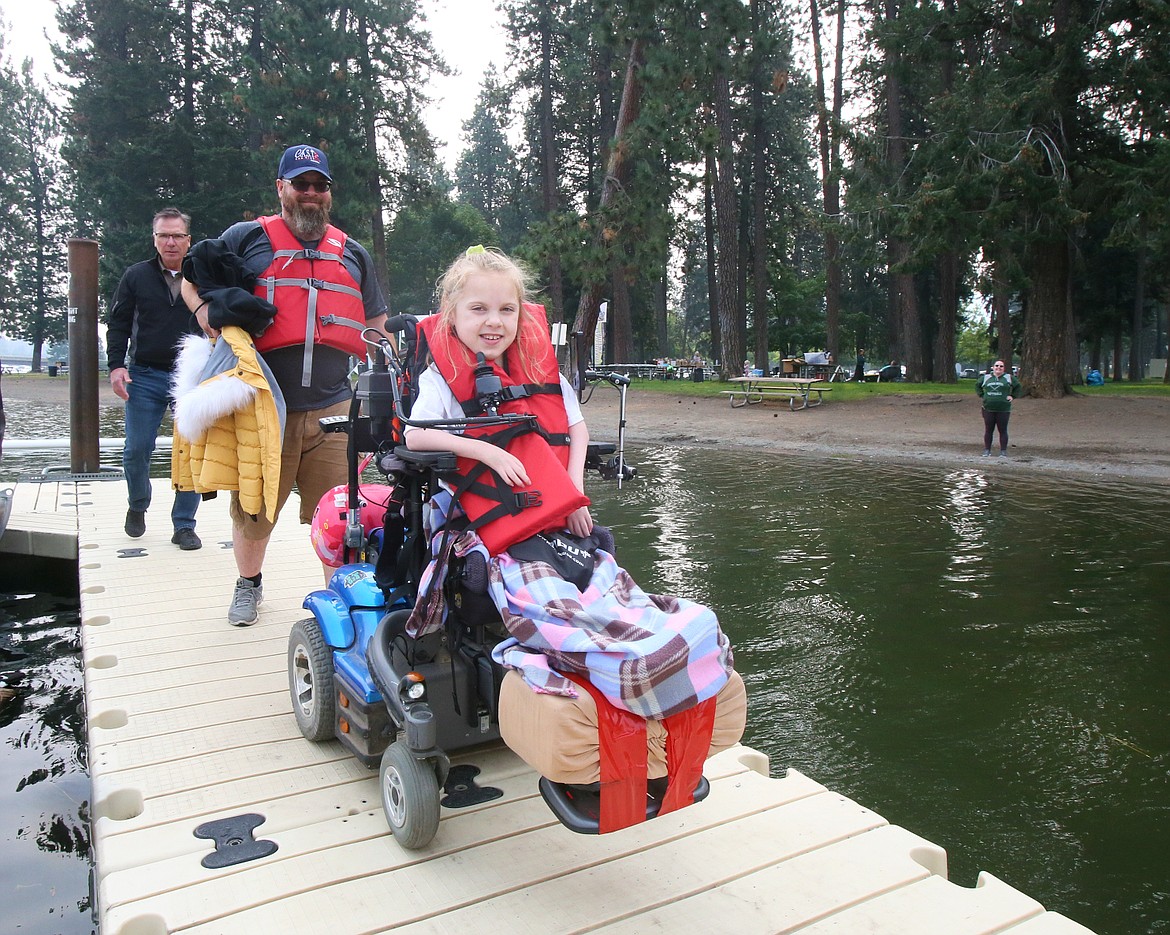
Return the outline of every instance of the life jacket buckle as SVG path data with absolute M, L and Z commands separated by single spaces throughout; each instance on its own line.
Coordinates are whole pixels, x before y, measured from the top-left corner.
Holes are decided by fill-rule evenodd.
M 514 495 L 517 506 L 521 509 L 532 507 L 541 507 L 543 502 L 541 492 L 538 490 L 514 492 Z

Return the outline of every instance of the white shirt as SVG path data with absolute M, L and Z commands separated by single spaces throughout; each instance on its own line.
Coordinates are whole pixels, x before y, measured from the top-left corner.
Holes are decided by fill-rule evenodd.
M 419 376 L 418 394 L 411 411 L 411 420 L 461 420 L 467 417 L 450 388 L 433 363 Z M 561 390 L 570 427 L 584 420 L 576 394 L 562 373 L 560 377 Z M 419 427 L 408 425 L 404 427 L 404 434 Z

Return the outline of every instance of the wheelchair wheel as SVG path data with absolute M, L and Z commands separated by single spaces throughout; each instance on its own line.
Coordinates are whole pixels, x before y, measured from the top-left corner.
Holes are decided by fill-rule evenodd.
M 335 705 L 334 672 L 332 654 L 315 619 L 309 618 L 295 623 L 290 633 L 288 651 L 288 678 L 293 710 L 299 729 L 308 740 L 318 742 L 330 739 L 335 735 Z
M 404 848 L 415 849 L 425 847 L 433 838 L 439 825 L 439 786 L 437 776 L 428 763 L 416 759 L 404 744 L 395 741 L 386 749 L 381 760 L 380 779 L 382 803 L 388 824 L 397 842 Z

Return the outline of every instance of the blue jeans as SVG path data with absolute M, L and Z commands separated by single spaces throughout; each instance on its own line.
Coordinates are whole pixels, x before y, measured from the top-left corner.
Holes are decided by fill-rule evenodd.
M 129 491 L 129 509 L 144 512 L 150 507 L 151 493 L 149 466 L 159 429 L 170 400 L 170 372 L 153 368 L 131 365 L 128 370 L 131 381 L 127 389 L 129 396 L 125 406 L 125 446 L 123 452 L 123 467 Z M 201 497 L 194 491 L 176 492 L 170 518 L 175 530 L 195 527 L 195 516 Z

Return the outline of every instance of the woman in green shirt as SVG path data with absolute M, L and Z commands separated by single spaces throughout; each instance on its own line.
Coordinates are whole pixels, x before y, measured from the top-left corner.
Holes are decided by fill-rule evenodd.
M 976 392 L 982 398 L 983 416 L 985 429 L 983 457 L 990 457 L 993 434 L 998 428 L 1000 449 L 999 457 L 1005 457 L 1008 444 L 1008 422 L 1010 415 L 1012 402 L 1021 389 L 1020 384 L 1013 375 L 1006 372 L 1004 361 L 998 360 L 993 364 L 991 373 L 983 376 L 977 383 Z

